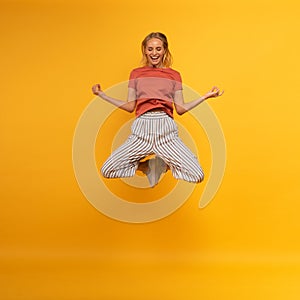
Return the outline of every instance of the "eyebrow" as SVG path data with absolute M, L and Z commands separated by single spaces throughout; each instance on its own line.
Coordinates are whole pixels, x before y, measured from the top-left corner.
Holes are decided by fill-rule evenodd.
M 155 47 L 151 46 L 146 47 L 149 49 L 150 48 L 162 48 L 162 46 L 157 46 Z

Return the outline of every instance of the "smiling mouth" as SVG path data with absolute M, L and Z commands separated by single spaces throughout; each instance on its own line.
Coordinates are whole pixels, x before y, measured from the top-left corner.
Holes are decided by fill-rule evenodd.
M 159 56 L 155 57 L 150 56 L 151 60 L 153 61 L 157 61 L 159 58 Z

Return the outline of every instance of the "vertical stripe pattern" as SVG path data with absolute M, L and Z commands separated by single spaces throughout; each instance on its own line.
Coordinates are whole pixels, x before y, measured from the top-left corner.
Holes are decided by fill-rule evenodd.
M 114 151 L 101 168 L 102 175 L 107 178 L 111 178 L 130 177 L 134 175 L 137 169 L 140 160 L 149 155 L 154 154 L 162 158 L 169 167 L 173 176 L 177 179 L 181 179 L 190 182 L 201 182 L 204 178 L 204 173 L 196 157 L 186 145 L 182 141 L 178 135 L 178 130 L 175 121 L 164 112 L 160 111 L 150 111 L 136 118 L 131 127 L 132 132 L 124 144 Z

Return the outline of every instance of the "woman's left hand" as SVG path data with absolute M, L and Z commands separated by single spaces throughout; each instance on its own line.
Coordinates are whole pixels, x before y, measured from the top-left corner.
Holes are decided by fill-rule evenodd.
M 203 96 L 207 99 L 210 98 L 214 98 L 220 96 L 224 93 L 224 89 L 223 91 L 218 90 L 220 89 L 218 88 L 215 86 L 210 90 L 212 91 L 210 91 Z

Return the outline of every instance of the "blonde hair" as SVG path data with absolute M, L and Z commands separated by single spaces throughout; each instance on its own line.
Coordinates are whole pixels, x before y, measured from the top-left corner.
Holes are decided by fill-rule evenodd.
M 145 55 L 145 50 L 147 43 L 150 39 L 155 38 L 159 39 L 163 42 L 163 46 L 165 50 L 165 53 L 163 58 L 162 63 L 164 67 L 170 67 L 172 64 L 173 59 L 168 47 L 168 43 L 167 38 L 163 33 L 157 32 L 152 32 L 145 37 L 141 45 L 142 55 L 143 55 L 141 63 L 144 67 L 145 66 L 148 64 L 148 60 L 146 54 Z

